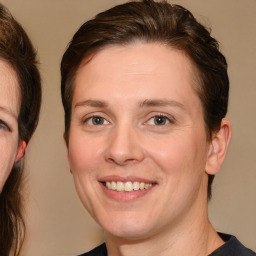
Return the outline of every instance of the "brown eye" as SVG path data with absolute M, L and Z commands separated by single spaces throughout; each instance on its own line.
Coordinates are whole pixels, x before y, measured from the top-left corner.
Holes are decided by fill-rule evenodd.
M 156 126 L 165 126 L 169 124 L 173 123 L 173 120 L 168 117 L 165 115 L 158 114 L 160 115 L 155 115 L 150 118 L 146 123 L 149 125 Z
M 158 126 L 163 125 L 165 125 L 166 124 L 168 120 L 167 117 L 163 116 L 155 116 L 154 119 L 154 124 Z
M 91 126 L 95 126 L 106 125 L 110 123 L 104 118 L 100 116 L 92 116 L 88 118 L 83 122 Z
M 92 117 L 92 124 L 95 125 L 100 125 L 104 124 L 104 118 L 103 118 L 99 116 L 94 116 L 96 117 Z

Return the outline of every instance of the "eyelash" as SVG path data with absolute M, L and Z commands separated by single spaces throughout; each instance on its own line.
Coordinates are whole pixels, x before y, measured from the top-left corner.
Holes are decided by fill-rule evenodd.
M 11 131 L 10 130 L 9 126 L 4 122 L 4 121 L 0 120 L 0 129 Z

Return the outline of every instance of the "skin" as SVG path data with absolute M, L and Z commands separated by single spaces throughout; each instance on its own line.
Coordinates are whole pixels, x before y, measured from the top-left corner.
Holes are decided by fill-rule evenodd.
M 20 105 L 20 99 L 19 86 L 17 76 L 15 72 L 12 68 L 6 61 L 0 60 L 0 92 L 1 90 L 0 99 L 0 193 L 10 173 L 15 162 L 19 160 L 23 156 L 26 145 L 24 141 L 21 142 L 19 146 L 18 145 L 19 136 L 18 133 L 18 117 Z
M 229 122 L 224 120 L 219 134 L 214 135 L 213 140 L 209 142 L 206 135 L 202 105 L 193 87 L 196 80 L 194 67 L 190 61 L 182 52 L 160 44 L 139 42 L 125 46 L 109 46 L 99 52 L 88 62 L 84 62 L 77 71 L 72 106 L 71 124 L 69 140 L 68 157 L 77 190 L 81 200 L 93 218 L 103 227 L 109 255 L 206 255 L 224 243 L 209 222 L 207 214 L 207 189 L 208 173 L 216 173 L 224 158 L 230 135 Z M 107 189 L 102 183 L 113 180 L 118 181 L 144 181 L 153 184 L 152 188 L 136 192 L 118 192 Z M 100 120 L 100 125 L 94 122 Z M 157 123 L 159 117 L 161 122 Z

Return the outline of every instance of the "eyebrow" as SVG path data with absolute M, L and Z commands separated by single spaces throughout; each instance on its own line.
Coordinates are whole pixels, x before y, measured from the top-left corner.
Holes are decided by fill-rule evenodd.
M 173 100 L 163 99 L 164 100 L 156 99 L 147 99 L 143 101 L 140 105 L 142 107 L 150 107 L 161 106 L 165 107 L 172 106 L 181 108 L 185 108 L 185 106 L 181 103 Z
M 108 106 L 107 102 L 99 100 L 84 100 L 86 101 L 77 102 L 79 103 L 75 104 L 75 108 L 83 106 L 96 107 L 103 108 Z
M 0 111 L 2 111 L 13 117 L 13 118 L 17 119 L 17 118 L 16 114 L 12 111 L 4 107 L 0 106 Z
M 184 105 L 181 103 L 173 100 L 169 100 L 151 99 L 147 99 L 145 100 L 138 105 L 143 108 L 146 107 L 150 107 L 161 106 L 165 107 L 172 106 L 182 108 L 184 108 Z M 104 108 L 108 107 L 109 104 L 107 102 L 99 100 L 93 100 L 89 99 L 89 100 L 82 101 L 75 104 L 75 108 L 80 107 L 87 107 L 85 106 L 91 107 L 95 107 Z

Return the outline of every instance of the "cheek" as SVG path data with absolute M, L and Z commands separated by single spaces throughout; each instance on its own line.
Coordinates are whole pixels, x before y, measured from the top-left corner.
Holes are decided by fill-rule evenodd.
M 162 141 L 159 140 L 152 149 L 148 151 L 151 158 L 157 166 L 155 169 L 160 170 L 162 185 L 166 188 L 165 192 L 168 196 L 165 203 L 167 205 L 176 205 L 175 214 L 179 214 L 182 209 L 186 209 L 190 202 L 194 202 L 200 193 L 204 194 L 206 192 L 207 184 L 205 177 L 206 151 L 204 140 L 200 140 L 193 137 L 189 137 L 183 136 L 169 138 L 168 140 Z M 171 207 L 170 211 L 174 211 Z
M 176 166 L 180 168 L 184 165 L 186 164 L 186 162 L 192 157 L 189 155 L 190 149 L 189 151 L 191 141 L 186 143 L 185 143 L 183 137 L 178 137 L 170 136 L 154 141 L 147 145 L 147 151 L 151 159 L 153 159 L 158 165 L 162 167 L 161 169 L 168 171 L 169 168 L 172 169 L 172 173 L 174 171 L 172 167 Z
M 99 140 L 95 139 L 91 139 L 90 136 L 85 136 L 82 134 L 78 134 L 74 133 L 73 135 L 72 131 L 70 134 L 69 141 L 68 156 L 70 167 L 73 172 L 90 172 L 90 169 L 94 169 L 93 168 L 99 161 L 100 157 L 102 153 L 102 147 L 99 145 L 102 145 Z
M 100 170 L 100 165 L 102 153 L 101 152 L 100 142 L 96 140 L 84 135 L 83 133 L 72 132 L 70 133 L 69 142 L 68 155 L 70 167 L 72 172 L 76 189 L 82 203 L 92 216 L 94 215 L 93 210 L 93 203 L 95 196 L 95 192 L 98 188 L 97 174 L 97 170 Z
M 197 140 L 195 136 L 187 136 L 184 133 L 183 136 L 170 136 L 160 140 L 147 146 L 147 151 L 149 156 L 163 173 L 164 175 L 168 175 L 170 177 L 169 182 L 173 182 L 171 183 L 187 180 L 197 179 L 199 176 L 203 175 L 205 167 L 206 161 L 206 153 L 205 142 L 202 140 Z

